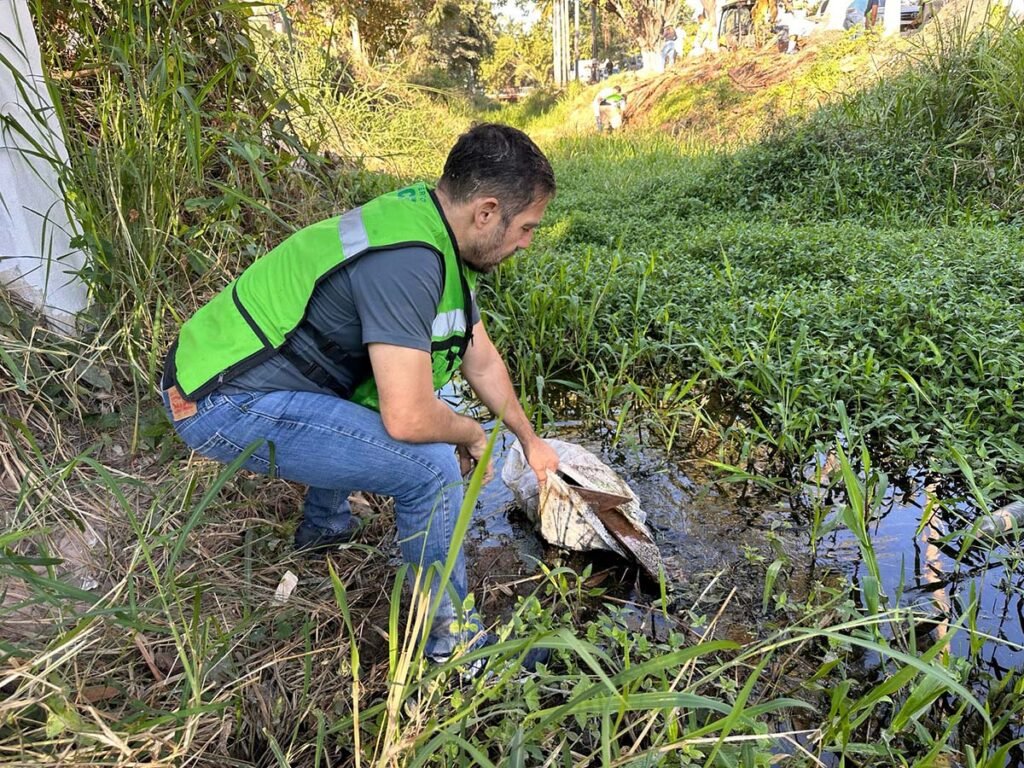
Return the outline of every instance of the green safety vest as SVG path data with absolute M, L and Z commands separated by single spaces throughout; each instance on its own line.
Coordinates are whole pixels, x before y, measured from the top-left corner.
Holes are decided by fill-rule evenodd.
M 346 213 L 303 228 L 254 262 L 183 325 L 169 361 L 177 385 L 185 397 L 194 401 L 215 390 L 221 383 L 265 360 L 279 350 L 303 319 L 316 285 L 335 270 L 353 262 L 358 257 L 377 250 L 423 245 L 443 257 L 443 287 L 432 325 L 431 356 L 434 388 L 444 387 L 460 364 L 472 334 L 470 309 L 477 273 L 462 264 L 455 251 L 454 238 L 431 190 L 421 183 L 384 195 Z M 348 394 L 349 399 L 375 409 L 380 406 L 375 383 L 371 376 Z

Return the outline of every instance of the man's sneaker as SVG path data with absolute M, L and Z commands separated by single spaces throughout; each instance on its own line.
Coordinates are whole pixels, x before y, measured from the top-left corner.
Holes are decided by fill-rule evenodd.
M 551 656 L 551 651 L 547 648 L 529 648 L 526 653 L 519 662 L 519 669 L 522 671 L 532 673 L 537 671 L 537 667 L 542 664 L 546 665 L 549 661 Z M 517 655 L 516 659 L 520 658 Z
M 362 526 L 360 520 L 354 516 L 350 518 L 348 526 L 345 530 L 336 532 L 310 525 L 304 522 L 296 529 L 294 537 L 294 548 L 303 555 L 312 556 L 336 549 L 340 545 L 349 543 L 356 537 Z
M 547 663 L 550 657 L 550 650 L 546 648 L 531 648 L 520 658 L 518 654 L 511 657 L 507 660 L 507 664 L 516 664 L 520 671 L 532 673 L 537 670 L 538 665 Z M 491 659 L 488 655 L 461 664 L 457 667 L 460 680 L 465 685 L 485 672 Z M 476 641 L 473 646 L 467 649 L 464 653 L 469 653 L 499 643 L 498 637 L 492 633 L 486 633 L 483 637 Z M 433 663 L 438 665 L 448 663 L 455 654 L 444 655 L 428 654 L 427 658 Z

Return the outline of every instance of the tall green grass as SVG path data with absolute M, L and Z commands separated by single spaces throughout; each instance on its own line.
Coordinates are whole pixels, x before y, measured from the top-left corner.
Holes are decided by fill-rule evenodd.
M 319 46 L 332 44 L 309 31 L 286 37 L 271 34 L 258 23 L 264 8 L 251 2 L 215 3 L 205 0 L 175 0 L 169 3 L 122 3 L 98 9 L 82 1 L 54 8 L 41 1 L 34 6 L 46 65 L 61 76 L 50 81 L 72 158 L 62 177 L 83 230 L 77 243 L 91 255 L 84 275 L 99 310 L 95 323 L 138 378 L 140 395 L 161 364 L 160 354 L 183 319 L 245 266 L 297 228 L 362 202 L 394 184 L 393 176 L 428 177 L 438 172 L 441 149 L 468 119 L 395 80 L 382 77 L 357 79 L 344 59 L 324 57 Z
M 262 68 L 248 30 L 249 4 L 221 4 L 198 0 L 178 0 L 170 3 L 122 3 L 98 8 L 80 1 L 55 8 L 38 2 L 34 8 L 46 65 L 63 76 L 50 82 L 70 154 L 70 166 L 64 170 L 64 183 L 82 230 L 78 243 L 90 256 L 84 276 L 98 310 L 95 325 L 128 365 L 127 374 L 146 384 L 153 379 L 169 330 L 248 261 L 302 222 L 329 208 L 338 192 L 329 167 L 298 137 L 280 103 L 284 96 Z
M 1019 222 L 1024 204 L 1020 141 L 1022 87 L 1017 73 L 1024 62 L 1024 31 L 998 14 L 981 28 L 967 24 L 969 15 L 983 10 L 961 2 L 950 22 L 927 28 L 932 32 L 906 53 L 906 67 L 858 93 L 806 116 L 795 116 L 778 127 L 768 139 L 731 158 L 709 190 L 716 203 L 758 212 L 779 211 L 791 219 L 812 220 L 850 219 L 899 225 L 906 221 L 946 224 L 998 221 Z

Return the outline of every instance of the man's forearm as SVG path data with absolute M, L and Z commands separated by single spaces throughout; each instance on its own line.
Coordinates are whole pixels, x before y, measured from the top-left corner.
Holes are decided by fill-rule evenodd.
M 394 419 L 389 419 L 388 414 L 382 413 L 386 428 L 391 437 L 405 442 L 418 443 L 441 442 L 466 446 L 472 445 L 484 437 L 483 429 L 474 419 L 456 413 L 441 400 L 431 399 L 428 406 L 415 415 L 410 414 Z
M 379 343 L 369 344 L 369 351 L 380 398 L 380 413 L 385 429 L 391 437 L 397 440 L 414 443 L 443 442 L 455 445 L 472 446 L 486 440 L 485 432 L 475 420 L 456 413 L 434 395 L 429 353 L 423 351 Z
M 549 473 L 557 471 L 559 464 L 558 454 L 548 443 L 538 436 L 520 404 L 506 367 L 500 356 L 495 352 L 486 364 L 464 372 L 469 382 L 480 399 L 492 412 L 501 416 L 504 423 L 517 437 L 530 466 L 536 474 L 538 482 L 542 486 L 546 481 Z
M 484 369 L 471 375 L 465 371 L 467 380 L 483 404 L 493 413 L 501 418 L 504 425 L 523 443 L 538 437 L 519 401 L 517 393 L 512 383 L 506 366 L 500 356 L 495 355 Z
M 475 340 L 476 345 L 464 359 L 462 370 L 464 376 L 484 405 L 493 413 L 501 417 L 504 423 L 518 438 L 530 467 L 535 471 L 539 485 L 546 482 L 548 473 L 558 470 L 559 460 L 557 452 L 535 432 L 520 403 L 503 359 L 491 342 L 480 322 L 479 335 Z

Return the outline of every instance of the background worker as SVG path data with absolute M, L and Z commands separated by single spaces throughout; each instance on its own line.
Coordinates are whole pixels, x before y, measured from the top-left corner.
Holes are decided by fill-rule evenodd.
M 445 561 L 463 498 L 463 477 L 484 454 L 488 438 L 477 420 L 456 413 L 434 394 L 458 369 L 483 403 L 516 435 L 541 484 L 558 465 L 557 455 L 534 431 L 520 404 L 504 363 L 480 319 L 473 292 L 477 278 L 529 244 L 556 187 L 547 158 L 524 133 L 508 126 L 482 123 L 458 138 L 435 190 L 422 183 L 384 195 L 342 215 L 301 229 L 252 265 L 186 322 L 168 356 L 162 389 L 176 431 L 196 452 L 226 463 L 238 458 L 248 445 L 259 444 L 243 467 L 309 485 L 294 543 L 302 550 L 329 548 L 351 539 L 356 528 L 346 497 L 354 490 L 393 496 L 403 560 L 419 568 Z M 474 613 L 462 633 L 451 631 L 459 610 L 445 594 L 427 638 L 426 655 L 440 662 L 483 626 Z M 461 549 L 450 580 L 460 601 L 469 593 Z
M 676 37 L 674 43 L 675 50 L 674 57 L 675 61 L 681 61 L 685 54 L 685 31 L 681 25 L 677 24 L 674 28 Z
M 705 13 L 701 12 L 697 18 L 697 27 L 694 38 L 694 42 L 689 55 L 692 57 L 698 57 L 702 56 L 706 53 L 714 53 L 718 47 L 715 37 L 714 25 L 711 19 Z
M 865 27 L 868 29 L 872 29 L 876 25 L 879 8 L 879 0 L 867 0 L 864 12 L 865 18 Z
M 606 125 L 613 130 L 617 129 L 621 126 L 622 114 L 626 106 L 626 98 L 622 91 L 621 86 L 617 85 L 603 88 L 599 91 L 592 104 L 597 130 L 600 134 Z
M 844 30 L 848 30 L 860 26 L 866 26 L 865 15 L 868 0 L 853 0 L 847 7 L 843 24 Z
M 675 62 L 678 50 L 678 35 L 675 26 L 666 23 L 663 28 L 662 36 L 663 40 L 663 45 L 661 50 L 661 54 L 663 69 L 668 69 Z

